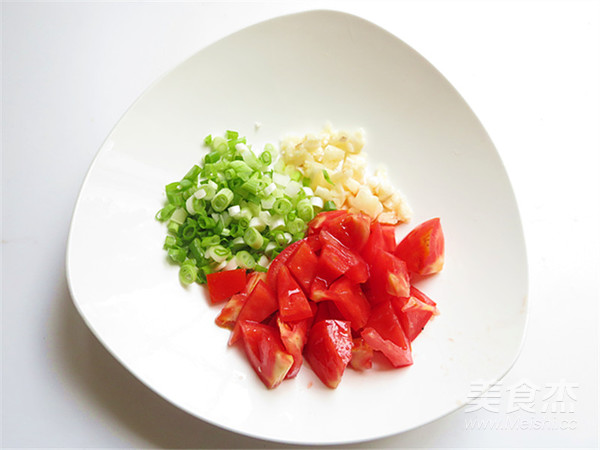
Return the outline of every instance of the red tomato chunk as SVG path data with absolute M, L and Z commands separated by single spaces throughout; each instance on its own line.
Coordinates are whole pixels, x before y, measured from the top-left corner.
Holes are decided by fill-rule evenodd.
M 207 284 L 211 301 L 213 304 L 228 300 L 231 296 L 241 291 L 246 285 L 246 269 L 236 269 L 227 271 L 217 272 L 207 275 Z
M 305 359 L 313 371 L 326 386 L 333 389 L 337 387 L 347 366 L 359 371 L 371 369 L 374 353 L 380 352 L 394 368 L 413 365 L 411 344 L 437 312 L 436 303 L 411 284 L 410 274 L 428 275 L 441 271 L 444 258 L 444 240 L 439 219 L 433 219 L 418 226 L 396 246 L 396 227 L 370 222 L 366 216 L 340 211 L 319 213 L 308 225 L 308 236 L 286 247 L 272 262 L 266 274 L 253 272 L 247 278 L 243 269 L 208 275 L 212 302 L 228 300 L 215 322 L 220 326 L 231 329 L 230 345 L 241 340 L 249 362 L 267 388 L 274 388 L 285 379 L 297 377 Z

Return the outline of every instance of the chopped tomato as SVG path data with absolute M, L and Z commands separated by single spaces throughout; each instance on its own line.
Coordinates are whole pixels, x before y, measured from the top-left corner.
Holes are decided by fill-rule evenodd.
M 238 317 L 242 307 L 246 300 L 248 296 L 245 292 L 241 292 L 237 294 L 235 294 L 231 297 L 222 309 L 220 314 L 215 320 L 217 325 L 224 328 L 233 329 Z
M 297 321 L 312 317 L 312 311 L 307 299 L 301 288 L 292 276 L 287 266 L 283 265 L 279 270 L 277 280 L 277 295 L 279 306 L 279 310 L 282 320 L 287 321 Z
M 352 356 L 352 350 L 353 344 L 350 330 L 350 326 L 348 322 L 333 320 L 324 320 L 314 324 L 310 332 L 306 346 L 305 355 L 306 359 L 315 373 L 326 386 L 333 389 L 339 385 L 342 375 Z
M 394 225 L 381 224 L 381 230 L 384 243 L 384 250 L 388 251 L 393 253 L 395 250 L 397 245 L 396 242 L 395 229 L 396 229 Z
M 246 320 L 261 322 L 267 318 L 278 309 L 278 302 L 276 297 L 264 281 L 259 280 L 240 310 L 239 316 L 229 341 L 229 345 L 233 345 L 240 337 L 239 322 Z
M 410 342 L 406 337 L 399 321 L 390 302 L 386 302 L 378 305 L 374 308 L 367 324 L 361 334 L 363 338 L 374 350 L 381 351 L 392 364 L 395 368 L 413 364 Z
M 387 250 L 387 245 L 384 236 L 383 225 L 376 221 L 371 224 L 369 237 L 366 244 L 363 248 L 361 255 L 366 262 L 370 264 L 374 256 L 378 249 L 382 249 Z
M 330 319 L 333 320 L 345 320 L 343 314 L 339 310 L 333 301 L 329 300 L 325 300 L 317 304 L 317 310 L 315 314 L 313 324 L 321 321 Z
M 369 288 L 376 303 L 387 300 L 389 296 L 402 297 L 408 297 L 410 290 L 410 281 L 409 274 L 406 268 L 406 264 L 391 253 L 380 248 L 373 251 L 369 263 L 369 268 L 372 275 L 369 280 Z
M 363 371 L 372 368 L 373 349 L 368 345 L 362 337 L 358 337 L 353 339 L 352 357 L 350 361 L 350 367 L 354 369 L 359 371 Z
M 358 283 L 364 283 L 369 277 L 369 270 L 367 264 L 360 256 L 343 245 L 332 235 L 325 230 L 320 233 L 321 241 L 323 245 L 319 259 L 317 271 L 320 277 L 330 282 L 345 274 L 354 281 Z
M 290 354 L 286 352 L 276 329 L 253 321 L 244 320 L 239 323 L 242 337 L 243 335 L 244 350 L 254 370 L 266 387 L 270 389 L 274 388 L 281 383 L 293 365 L 294 359 Z
M 302 242 L 297 248 L 286 264 L 293 276 L 300 284 L 306 294 L 310 293 L 310 288 L 316 273 L 317 268 L 318 258 L 307 242 Z
M 213 304 L 228 300 L 231 296 L 240 292 L 246 285 L 246 269 L 237 269 L 235 270 L 231 270 L 212 273 L 207 275 L 207 283 L 210 299 Z
M 345 319 L 350 322 L 352 329 L 357 331 L 364 327 L 368 320 L 371 308 L 369 303 L 364 294 L 360 286 L 344 276 L 342 276 L 332 284 L 329 290 L 336 306 Z
M 271 263 L 268 270 L 267 275 L 267 284 L 272 288 L 270 289 L 276 290 L 277 276 L 280 268 L 285 264 L 295 251 L 301 244 L 305 240 L 302 239 L 291 244 L 282 251 Z
M 294 363 L 287 374 L 285 378 L 292 378 L 296 376 L 302 365 L 303 361 L 302 353 L 308 337 L 308 332 L 312 322 L 312 317 L 293 323 L 283 321 L 279 314 L 277 317 L 277 324 L 282 342 L 287 352 L 291 354 L 294 359 Z M 316 312 L 316 306 L 313 302 L 314 312 Z
M 428 275 L 436 273 L 442 270 L 444 263 L 444 237 L 439 217 L 427 221 L 419 225 L 410 232 L 398 245 L 395 251 L 395 255 L 404 261 L 410 271 L 422 275 Z
M 307 234 L 310 236 L 316 234 L 318 235 L 320 231 L 324 226 L 324 225 L 338 217 L 348 214 L 348 212 L 344 210 L 336 210 L 334 211 L 325 211 L 318 214 L 309 222 Z
M 258 272 L 254 271 L 256 272 L 252 272 L 247 276 L 247 280 L 246 285 L 242 292 L 248 295 L 250 294 L 255 287 L 259 280 L 266 282 L 266 276 L 267 274 L 263 272 Z
M 409 299 L 406 302 L 405 299 L 395 299 L 392 304 L 402 326 L 407 338 L 412 342 L 421 332 L 432 316 L 437 314 L 436 303 L 415 287 L 411 286 Z
M 326 230 L 345 246 L 350 249 L 359 252 L 365 245 L 369 237 L 371 219 L 367 216 L 363 214 L 345 214 L 334 218 L 324 223 L 322 230 Z
M 315 302 L 320 302 L 326 300 L 332 300 L 333 298 L 330 292 L 328 291 L 329 283 L 318 275 L 312 282 L 310 291 L 309 298 Z

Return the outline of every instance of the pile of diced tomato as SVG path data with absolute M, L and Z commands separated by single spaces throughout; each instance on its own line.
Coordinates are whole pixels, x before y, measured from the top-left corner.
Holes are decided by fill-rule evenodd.
M 396 244 L 395 227 L 371 221 L 369 217 L 341 210 L 320 213 L 309 223 L 307 237 L 288 246 L 272 262 L 267 273 L 252 272 L 248 274 L 242 269 L 215 273 L 208 276 L 208 288 L 212 303 L 226 302 L 216 320 L 217 325 L 232 330 L 229 345 L 241 342 L 249 361 L 257 374 L 268 388 L 274 388 L 284 380 L 296 376 L 305 360 L 324 384 L 332 389 L 337 387 L 347 366 L 360 371 L 372 368 L 374 352 L 381 352 L 393 367 L 404 367 L 412 364 L 411 342 L 416 338 L 433 315 L 437 314 L 436 303 L 411 284 L 411 278 L 430 275 L 441 271 L 444 261 L 444 239 L 439 218 L 431 219 L 414 228 L 400 243 Z

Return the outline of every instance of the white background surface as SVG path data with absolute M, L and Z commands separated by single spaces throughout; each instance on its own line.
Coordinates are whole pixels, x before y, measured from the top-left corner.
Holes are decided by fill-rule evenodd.
M 500 413 L 459 411 L 413 431 L 358 446 L 363 447 L 596 447 L 598 442 L 598 298 L 599 261 L 600 47 L 600 2 L 504 2 L 403 2 L 197 3 L 2 3 L 2 447 L 282 447 L 220 430 L 180 411 L 142 386 L 96 341 L 76 312 L 67 289 L 64 266 L 65 248 L 70 218 L 79 187 L 99 146 L 127 108 L 155 79 L 199 49 L 243 27 L 283 14 L 324 7 L 355 13 L 391 31 L 428 59 L 460 92 L 483 123 L 499 151 L 514 186 L 523 221 L 530 267 L 530 322 L 522 353 L 500 388 L 503 404 L 510 400 L 510 387 L 524 382 L 540 387 L 540 394 L 548 393 L 550 384 L 576 384 L 572 413 L 543 412 L 539 401 L 530 413 L 522 409 L 510 414 L 504 405 Z M 543 431 L 530 426 L 509 430 L 472 430 L 466 424 L 475 418 L 501 424 L 506 420 L 546 420 Z M 569 429 L 549 429 L 567 419 Z

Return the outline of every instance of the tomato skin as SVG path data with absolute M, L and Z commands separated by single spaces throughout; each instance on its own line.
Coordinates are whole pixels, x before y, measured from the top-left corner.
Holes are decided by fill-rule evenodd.
M 291 274 L 287 266 L 284 265 L 279 269 L 277 281 L 277 295 L 279 307 L 279 312 L 283 321 L 289 322 L 302 320 L 312 317 L 313 313 L 306 297 L 302 290 Z
M 363 248 L 361 255 L 366 262 L 370 265 L 378 249 L 382 249 L 387 250 L 387 245 L 384 236 L 383 225 L 376 221 L 371 224 L 369 237 L 366 244 Z
M 317 270 L 318 258 L 307 242 L 302 242 L 288 260 L 286 264 L 292 274 L 301 286 L 306 294 L 310 293 L 310 289 Z
M 438 272 L 442 270 L 444 263 L 444 236 L 439 218 L 434 218 L 422 223 L 413 229 L 398 245 L 394 253 L 399 258 L 405 261 L 409 270 L 420 275 L 430 275 Z
M 290 354 L 286 352 L 276 329 L 250 320 L 244 320 L 240 322 L 240 332 L 243 338 L 243 344 L 246 355 L 256 373 L 267 388 L 272 389 L 276 387 L 283 381 L 293 364 L 294 358 Z
M 211 303 L 216 304 L 228 300 L 231 296 L 240 292 L 246 285 L 246 269 L 234 269 L 236 270 L 231 270 L 212 273 L 207 275 L 207 284 Z
M 316 276 L 311 285 L 311 289 L 310 291 L 309 298 L 316 303 L 321 302 L 327 300 L 333 300 L 333 297 L 328 289 L 330 283 L 319 276 Z
M 239 340 L 240 334 L 239 323 L 248 320 L 257 322 L 261 322 L 267 318 L 277 310 L 278 306 L 277 298 L 264 281 L 259 280 L 241 308 L 240 312 L 229 341 L 229 345 L 232 345 Z
M 372 368 L 373 350 L 366 342 L 362 337 L 358 337 L 353 339 L 352 357 L 349 364 L 352 369 L 359 371 L 363 371 Z
M 392 225 L 380 224 L 384 244 L 383 248 L 387 251 L 393 253 L 395 250 L 397 245 L 395 231 L 396 227 Z
M 314 318 L 313 324 L 325 320 L 337 320 L 344 321 L 345 319 L 343 315 L 332 300 L 325 300 L 317 304 L 317 309 Z
M 277 277 L 279 270 L 288 260 L 296 250 L 306 238 L 295 242 L 286 247 L 271 263 L 267 272 L 267 284 L 275 291 L 276 289 Z
M 314 235 L 319 233 L 324 226 L 329 222 L 344 215 L 349 213 L 345 210 L 335 210 L 333 211 L 325 211 L 318 214 L 309 222 L 307 232 L 308 236 Z
M 303 357 L 302 355 L 304 347 L 308 338 L 308 333 L 312 323 L 312 317 L 296 322 L 289 323 L 282 320 L 280 314 L 277 317 L 277 324 L 282 342 L 287 352 L 292 355 L 294 361 L 292 366 L 286 375 L 285 379 L 293 378 L 298 374 L 303 362 Z M 316 306 L 313 302 L 313 315 L 316 311 Z
M 368 280 L 369 276 L 369 269 L 366 262 L 356 253 L 341 244 L 332 234 L 325 230 L 321 230 L 320 236 L 322 247 L 317 268 L 320 277 L 324 279 L 330 283 L 345 273 L 349 278 L 358 283 L 362 283 Z
M 219 315 L 215 320 L 215 323 L 222 328 L 233 329 L 236 322 L 238 318 L 240 312 L 246 300 L 247 300 L 248 294 L 244 292 L 242 292 L 233 295 L 224 306 L 221 311 Z
M 392 301 L 392 305 L 399 319 L 407 338 L 412 342 L 421 332 L 433 315 L 437 314 L 436 303 L 422 292 L 413 286 L 411 286 L 409 299 L 403 299 L 399 298 Z
M 326 230 L 338 240 L 344 246 L 354 251 L 359 252 L 364 246 L 369 238 L 371 219 L 367 216 L 363 214 L 346 214 L 334 218 L 328 221 L 323 225 L 322 230 Z
M 305 349 L 305 355 L 306 359 L 315 373 L 324 384 L 331 389 L 335 389 L 339 384 L 344 371 L 351 359 L 353 343 L 349 323 L 347 322 L 335 320 L 324 320 L 314 324 L 310 332 Z
M 343 316 L 345 320 L 349 321 L 353 330 L 357 331 L 364 327 L 368 320 L 371 311 L 371 307 L 360 286 L 344 276 L 342 276 L 332 284 L 329 289 L 335 305 Z
M 392 254 L 380 248 L 374 250 L 371 254 L 369 262 L 369 270 L 372 275 L 368 282 L 369 289 L 371 294 L 370 299 L 376 303 L 379 303 L 387 300 L 391 297 L 408 297 L 410 290 L 410 277 L 405 263 Z
M 361 337 L 375 350 L 381 351 L 392 364 L 395 368 L 413 364 L 410 342 L 405 335 L 401 325 L 390 302 L 389 301 L 379 304 L 374 308 L 367 324 L 361 333 Z

